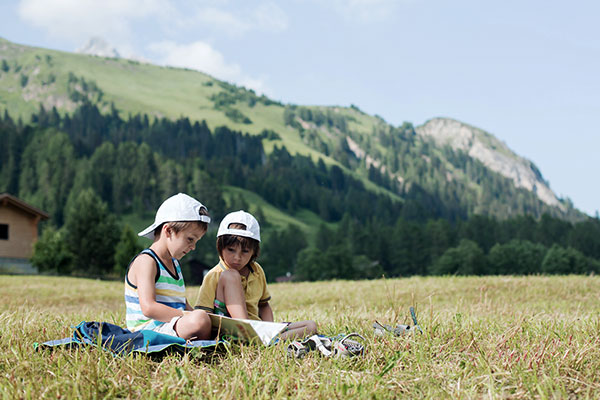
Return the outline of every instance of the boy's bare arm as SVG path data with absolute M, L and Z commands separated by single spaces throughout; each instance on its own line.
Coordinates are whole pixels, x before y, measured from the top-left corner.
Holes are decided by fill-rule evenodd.
M 147 317 L 164 322 L 168 322 L 174 317 L 183 315 L 182 311 L 156 302 L 155 285 L 156 265 L 153 259 L 149 257 L 138 257 L 131 266 L 129 273 L 130 282 L 138 286 L 137 287 L 141 311 Z
M 262 321 L 266 321 L 273 322 L 274 318 L 272 309 L 269 303 L 267 302 L 265 303 L 259 304 L 259 316 Z

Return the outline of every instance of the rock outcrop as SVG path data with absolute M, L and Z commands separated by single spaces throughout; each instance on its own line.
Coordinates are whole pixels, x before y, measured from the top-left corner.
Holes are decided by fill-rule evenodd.
M 92 55 L 103 57 L 116 58 L 120 58 L 120 55 L 116 49 L 103 39 L 99 37 L 92 37 L 85 45 L 75 51 L 78 53 Z
M 564 211 L 564 206 L 543 179 L 538 170 L 532 162 L 516 154 L 503 143 L 492 135 L 482 130 L 449 118 L 435 118 L 414 129 L 418 135 L 431 138 L 439 145 L 448 145 L 455 149 L 462 150 L 471 157 L 478 160 L 492 170 L 512 180 L 517 187 L 526 189 L 536 194 L 545 204 L 558 207 Z

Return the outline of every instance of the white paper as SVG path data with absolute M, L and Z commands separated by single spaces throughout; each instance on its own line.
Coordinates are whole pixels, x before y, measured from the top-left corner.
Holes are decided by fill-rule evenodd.
M 218 331 L 220 335 L 226 334 L 231 335 L 240 340 L 250 342 L 258 340 L 267 347 L 276 336 L 289 325 L 285 323 L 261 321 L 246 319 L 236 319 L 209 313 L 214 331 Z

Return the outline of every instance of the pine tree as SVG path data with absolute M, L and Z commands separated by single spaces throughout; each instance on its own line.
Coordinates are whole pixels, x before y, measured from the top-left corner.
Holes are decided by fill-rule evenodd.
M 110 273 L 114 265 L 115 247 L 119 239 L 120 231 L 117 225 L 115 216 L 109 213 L 107 205 L 90 189 L 86 189 L 77 196 L 71 206 L 67 211 L 65 227 L 67 244 L 69 249 L 74 255 L 74 271 L 90 276 L 102 276 Z

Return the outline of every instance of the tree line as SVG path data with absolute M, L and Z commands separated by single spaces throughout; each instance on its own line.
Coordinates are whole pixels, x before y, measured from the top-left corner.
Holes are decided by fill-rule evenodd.
M 458 203 L 448 203 L 415 184 L 403 191 L 403 201 L 365 189 L 362 182 L 335 165 L 327 166 L 320 158 L 316 163 L 309 157 L 291 154 L 282 146 L 265 155 L 261 140 L 277 140 L 278 134 L 269 131 L 253 136 L 221 127 L 211 130 L 204 121 L 191 123 L 186 117 L 174 121 L 134 114 L 123 120 L 114 106 L 105 115 L 88 102 L 69 115 L 61 115 L 54 109 L 48 111 L 41 107 L 30 122 L 14 121 L 6 112 L 0 122 L 0 191 L 7 191 L 50 213 L 52 217 L 42 232 L 33 261 L 43 269 L 59 273 L 98 276 L 119 276 L 138 247 L 135 233 L 117 218 L 128 214 L 150 219 L 161 201 L 180 190 L 196 196 L 208 206 L 216 222 L 230 209 L 245 208 L 256 214 L 265 231 L 261 261 L 270 279 L 290 273 L 299 279 L 364 278 L 434 274 L 583 273 L 596 271 L 600 252 L 600 230 L 597 218 L 573 224 L 546 214 L 539 219 L 520 217 L 500 220 L 484 216 L 472 216 Z M 290 214 L 309 209 L 325 222 L 337 224 L 335 231 L 321 226 L 315 239 L 307 237 L 295 226 L 280 228 L 270 225 L 259 208 L 238 196 L 225 203 L 224 185 L 239 187 L 258 194 L 267 202 Z M 192 276 L 196 272 L 191 265 L 211 266 L 215 261 L 214 242 L 201 240 L 195 256 L 184 267 Z
M 600 272 L 600 221 L 597 217 L 573 224 L 545 214 L 538 220 L 530 216 L 520 216 L 504 220 L 478 215 L 453 223 L 444 219 L 429 219 L 424 222 L 410 221 L 400 218 L 390 225 L 386 225 L 380 221 L 370 221 L 364 225 L 347 213 L 334 231 L 324 225 L 320 227 L 315 247 L 308 247 L 299 252 L 295 274 L 304 280 L 373 278 L 383 276 L 442 275 L 496 275 L 519 274 L 584 274 Z

